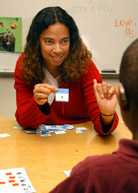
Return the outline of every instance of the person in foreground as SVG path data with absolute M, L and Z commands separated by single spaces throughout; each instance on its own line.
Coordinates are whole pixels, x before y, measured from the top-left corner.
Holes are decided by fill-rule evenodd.
M 91 54 L 86 47 L 79 34 L 79 31 L 73 18 L 63 9 L 59 7 L 48 7 L 39 11 L 34 18 L 31 25 L 27 36 L 26 45 L 23 53 L 19 57 L 17 61 L 14 75 L 15 81 L 14 86 L 16 90 L 16 102 L 17 106 L 16 113 L 16 118 L 19 124 L 24 128 L 31 128 L 35 129 L 42 124 L 74 124 L 89 121 L 93 122 L 95 130 L 101 135 L 105 135 L 109 134 L 117 127 L 118 121 L 118 117 L 115 112 L 116 102 L 116 97 L 114 88 L 110 85 L 102 81 L 102 79 L 99 72 L 91 58 Z M 69 101 L 56 101 L 55 96 L 58 89 L 59 88 L 69 89 Z M 94 84 L 96 88 L 94 94 L 93 83 L 94 78 L 95 79 Z M 100 90 L 100 95 L 98 94 L 97 90 Z
M 120 69 L 120 80 L 121 84 L 118 89 L 118 97 L 123 118 L 123 119 L 127 126 L 133 134 L 133 139 L 121 139 L 119 143 L 119 147 L 117 151 L 110 155 L 94 156 L 87 157 L 84 161 L 82 161 L 72 169 L 71 175 L 49 193 L 109 193 L 138 193 L 138 187 L 137 183 L 138 175 L 138 118 L 138 38 L 127 48 L 122 58 Z

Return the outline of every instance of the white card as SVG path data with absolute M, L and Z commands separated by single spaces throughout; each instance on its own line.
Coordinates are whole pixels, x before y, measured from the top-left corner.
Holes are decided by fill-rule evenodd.
M 58 90 L 56 92 L 55 96 L 55 100 L 58 102 L 68 102 L 69 100 L 69 89 L 65 88 L 58 88 Z
M 7 133 L 0 133 L 0 138 L 5 138 L 11 136 Z
M 67 177 L 69 177 L 71 173 L 71 170 L 64 170 L 64 175 Z
M 24 168 L 12 168 L 10 169 L 4 169 L 0 170 L 0 193 L 32 193 L 36 192 L 32 185 L 30 180 Z
M 84 127 L 76 127 L 75 131 L 76 131 L 77 134 L 82 133 L 88 129 Z

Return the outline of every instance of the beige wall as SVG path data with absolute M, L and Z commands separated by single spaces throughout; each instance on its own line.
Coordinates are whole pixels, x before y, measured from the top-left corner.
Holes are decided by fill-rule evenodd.
M 3 115 L 9 117 L 14 117 L 16 106 L 15 95 L 15 91 L 13 87 L 13 86 L 14 83 L 13 78 L 9 78 L 3 77 L 5 78 L 0 78 L 0 115 Z

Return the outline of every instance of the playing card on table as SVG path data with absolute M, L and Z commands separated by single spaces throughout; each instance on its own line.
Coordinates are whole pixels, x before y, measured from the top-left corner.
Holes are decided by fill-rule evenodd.
M 31 181 L 30 181 L 24 168 L 14 168 L 10 169 L 4 169 L 0 170 L 0 193 L 34 193 L 36 192 L 31 183 Z
M 58 88 L 55 95 L 55 100 L 59 102 L 68 102 L 69 100 L 69 89 L 65 88 Z
M 62 134 L 67 133 L 65 132 L 74 128 L 74 126 L 70 124 L 56 125 L 47 125 L 43 124 L 39 126 L 36 132 L 38 134 L 42 136 L 50 136 L 48 135 L 53 133 L 57 134 Z
M 69 177 L 71 173 L 71 170 L 64 170 L 64 175 L 67 177 Z

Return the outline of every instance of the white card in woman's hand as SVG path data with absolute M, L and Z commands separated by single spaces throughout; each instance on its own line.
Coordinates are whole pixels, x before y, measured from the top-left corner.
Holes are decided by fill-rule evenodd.
M 58 102 L 68 102 L 69 100 L 69 89 L 67 88 L 58 88 L 55 95 L 55 100 Z

